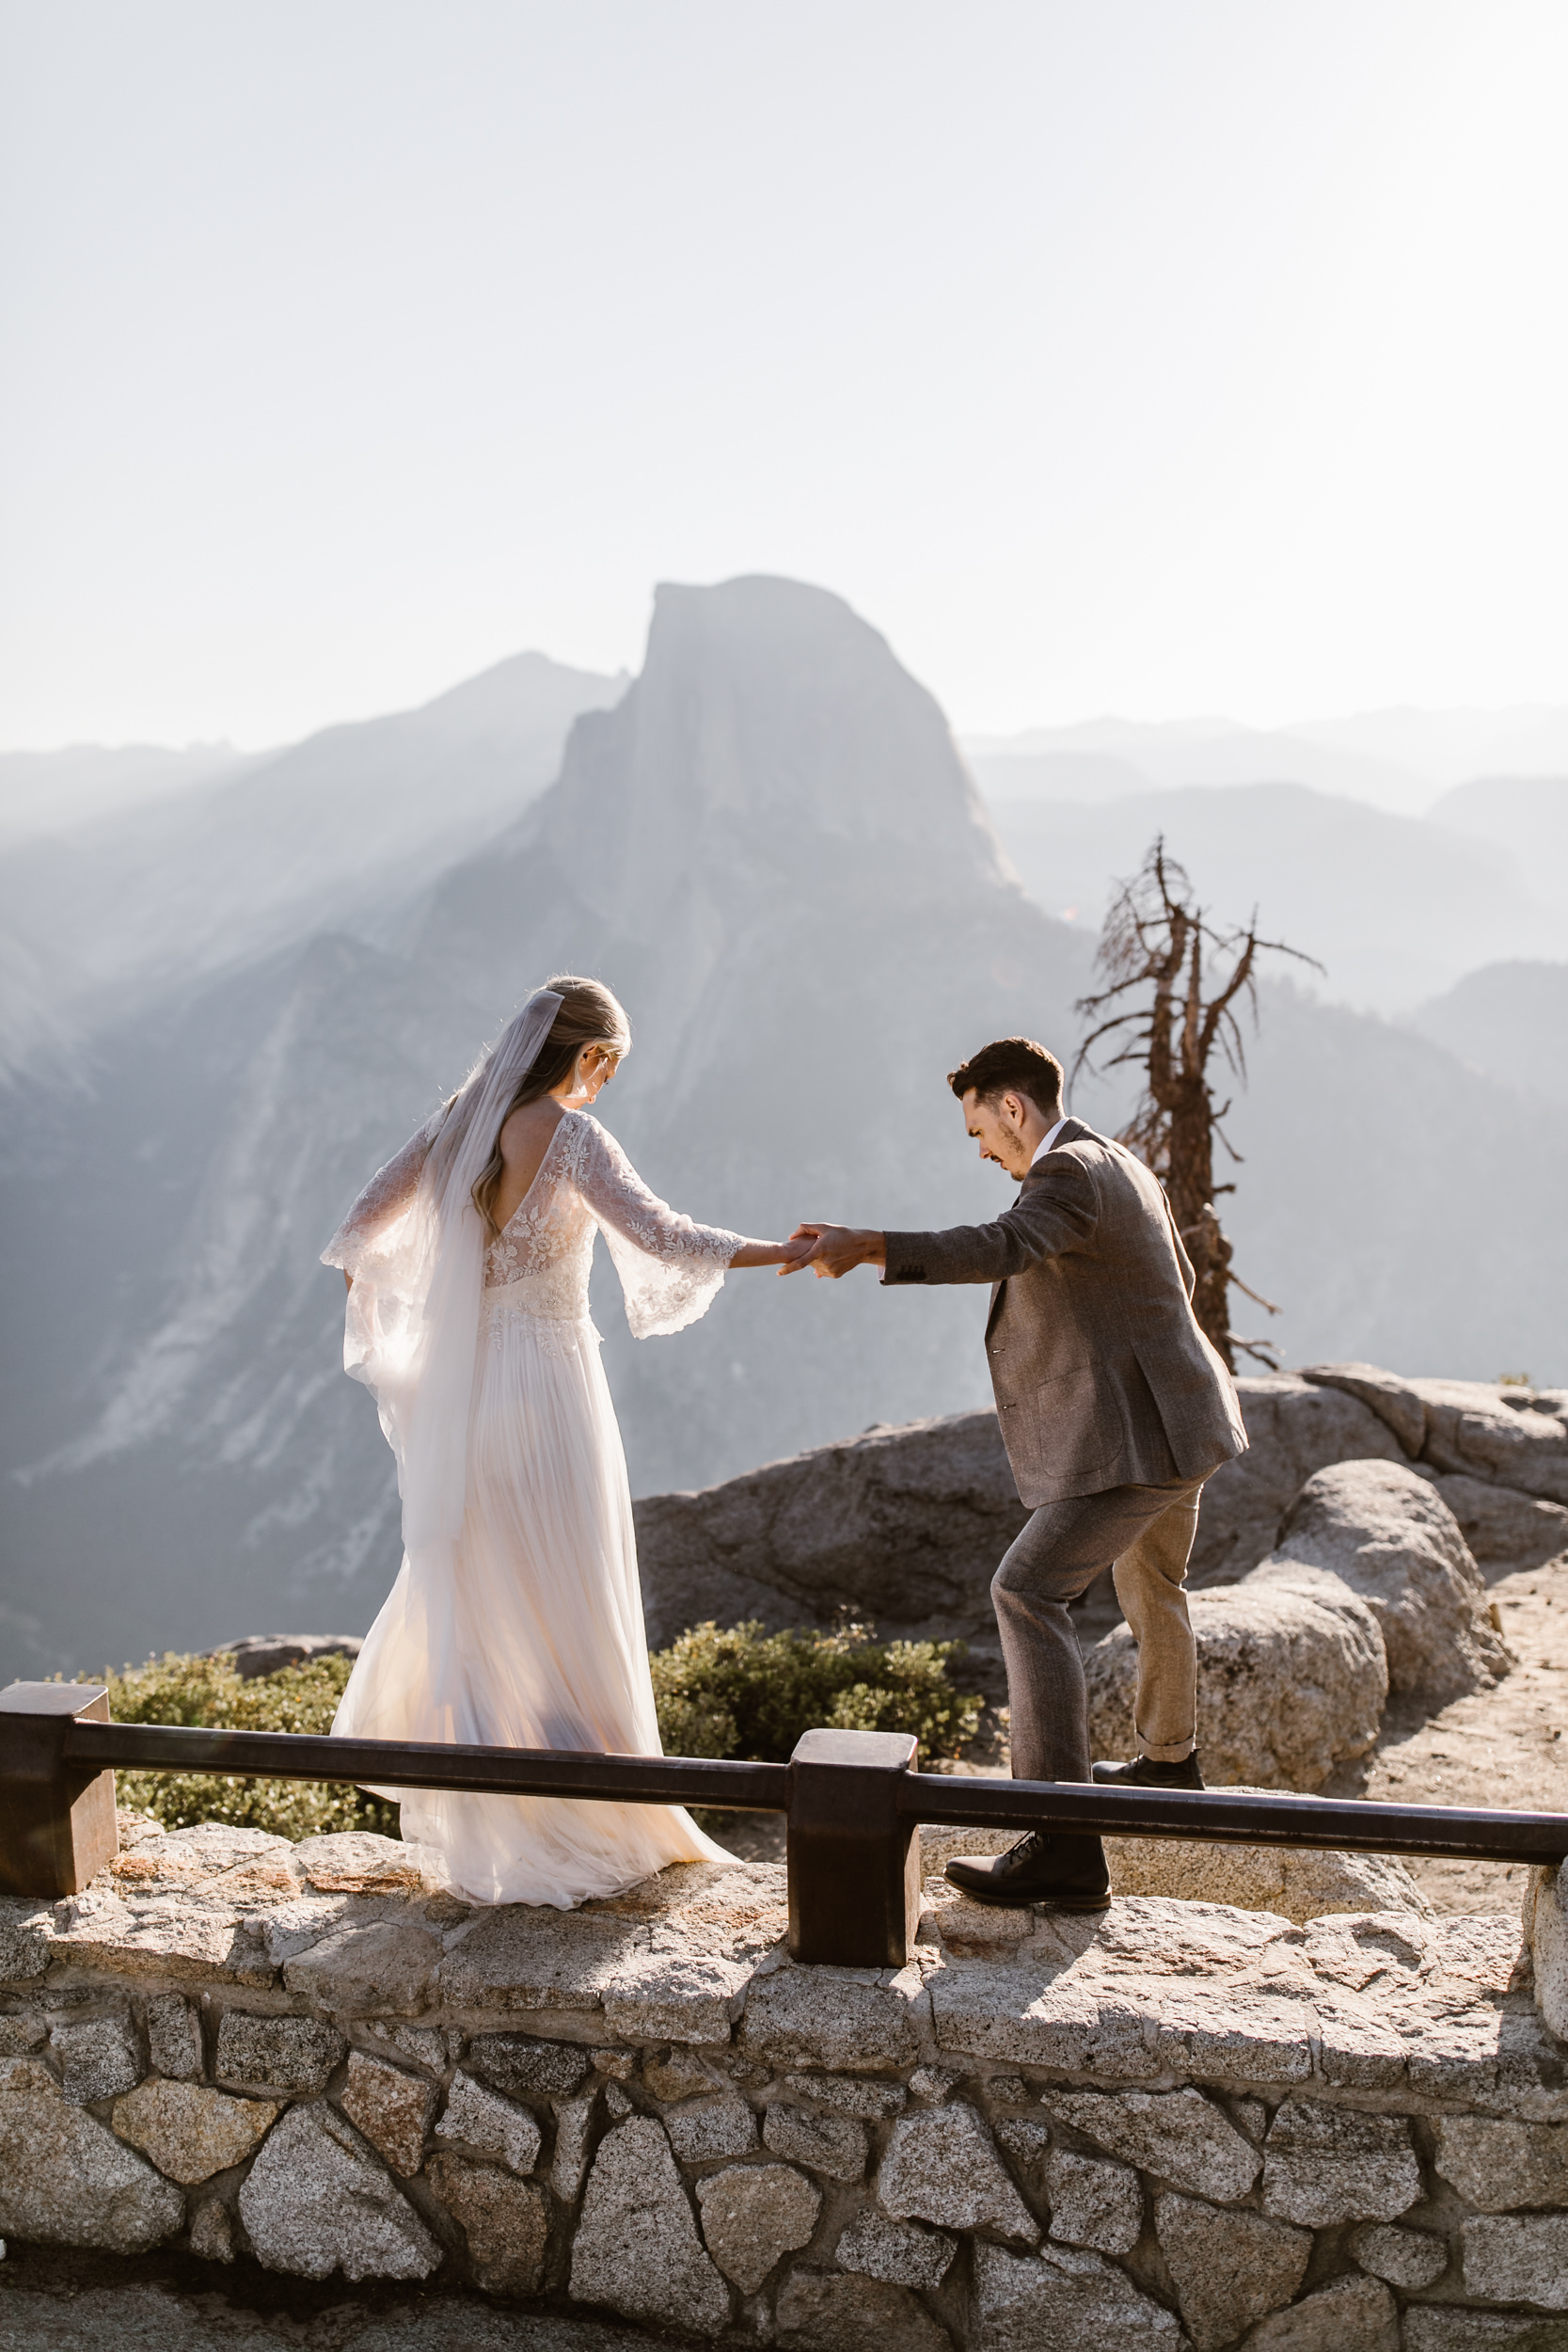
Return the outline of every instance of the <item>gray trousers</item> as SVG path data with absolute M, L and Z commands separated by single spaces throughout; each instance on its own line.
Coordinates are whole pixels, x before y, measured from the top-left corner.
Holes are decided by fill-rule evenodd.
M 1196 1667 L 1183 1579 L 1196 1531 L 1202 1481 L 1149 1486 L 1127 1485 L 1037 1508 L 997 1568 L 991 1586 L 1008 1686 L 1013 1775 L 1024 1779 L 1087 1781 L 1091 1775 L 1084 1671 L 1067 1605 L 1108 1566 L 1113 1570 L 1117 1595 L 1139 1646 L 1135 1723 L 1140 1751 L 1160 1761 L 1180 1762 L 1195 1746 Z

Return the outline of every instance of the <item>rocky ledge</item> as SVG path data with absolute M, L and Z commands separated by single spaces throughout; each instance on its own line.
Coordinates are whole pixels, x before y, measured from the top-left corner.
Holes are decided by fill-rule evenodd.
M 636 1503 L 638 1547 L 650 1639 L 659 1646 L 705 1617 L 728 1624 L 753 1617 L 772 1626 L 830 1621 L 844 1605 L 889 1636 L 961 1636 L 972 1645 L 974 1667 L 995 1669 L 995 1631 L 988 1587 L 996 1565 L 1028 1517 L 1010 1475 L 993 1409 L 873 1429 L 857 1438 L 768 1464 L 705 1490 L 652 1496 Z M 1195 1586 L 1238 1581 L 1275 1549 L 1282 1522 L 1309 1480 L 1334 1464 L 1383 1462 L 1411 1466 L 1443 1499 L 1477 1560 L 1524 1566 L 1568 1549 L 1568 1391 L 1406 1376 L 1351 1362 L 1238 1381 L 1251 1451 L 1216 1472 L 1205 1488 L 1190 1580 Z
M 784 1873 L 768 1865 L 685 1866 L 580 1912 L 466 1909 L 423 1874 L 418 1851 L 363 1834 L 290 1843 L 216 1825 L 168 1836 L 134 1820 L 119 1858 L 86 1894 L 53 1905 L 0 1904 L 0 2233 L 21 2239 L 135 2251 L 171 2242 L 216 2264 L 241 2256 L 303 2278 L 422 2280 L 444 2266 L 495 2296 L 618 2313 L 700 2341 L 860 2352 L 872 2328 L 913 2352 L 1252 2346 L 1255 2352 L 1449 2352 L 1567 2344 L 1568 2199 L 1568 1946 L 1555 1877 L 1537 1882 L 1528 1920 L 1364 1912 L 1290 1920 L 1222 1905 L 1132 1898 L 1080 1921 L 976 1909 L 933 1875 L 914 1959 L 899 1973 L 795 1967 L 784 1953 Z

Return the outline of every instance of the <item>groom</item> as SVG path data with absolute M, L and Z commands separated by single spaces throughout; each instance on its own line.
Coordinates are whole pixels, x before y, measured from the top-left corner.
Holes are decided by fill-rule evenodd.
M 1196 1656 L 1183 1585 L 1204 1479 L 1248 1446 L 1233 1381 L 1191 1311 L 1194 1273 L 1160 1184 L 1133 1154 L 1061 1112 L 1062 1065 L 1037 1042 L 1013 1037 L 989 1044 L 947 1077 L 981 1152 L 1020 1183 L 1019 1199 L 990 1224 L 909 1234 L 803 1223 L 816 1274 L 836 1279 L 863 1263 L 881 1265 L 884 1284 L 990 1282 L 992 1293 L 985 1339 L 1003 1437 L 1021 1499 L 1034 1513 L 1000 1565 L 991 1585 L 1008 1684 L 1014 1776 L 1036 1781 L 1091 1779 L 1084 1673 L 1067 1606 L 1107 1566 L 1138 1645 L 1137 1756 L 1127 1764 L 1092 1766 L 1093 1779 L 1162 1788 L 1202 1788 L 1196 1751 Z M 1100 1838 L 1033 1831 L 1003 1856 L 950 1862 L 946 1876 L 980 1901 L 1094 1912 L 1109 1903 L 1109 1879 Z

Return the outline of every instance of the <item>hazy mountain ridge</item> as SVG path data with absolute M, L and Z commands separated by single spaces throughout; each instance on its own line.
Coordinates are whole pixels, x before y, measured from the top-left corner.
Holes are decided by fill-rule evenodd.
M 1246 787 L 1187 787 L 1082 803 L 992 800 L 993 819 L 1024 885 L 1040 903 L 1097 929 L 1105 912 L 1111 878 L 1134 873 L 1156 833 L 1189 871 L 1203 903 L 1223 922 L 1244 923 L 1259 906 L 1266 932 L 1318 959 L 1327 969 L 1309 982 L 1323 996 L 1399 1015 L 1449 988 L 1469 970 L 1502 958 L 1568 958 L 1568 901 L 1550 903 L 1533 861 L 1528 870 L 1510 834 L 1482 838 L 1442 822 L 1395 814 L 1300 786 L 1254 784 Z M 1474 815 L 1481 787 L 1450 797 L 1462 818 Z M 1568 815 L 1568 785 L 1532 787 L 1538 797 L 1560 792 Z
M 199 974 L 273 951 L 326 926 L 375 936 L 436 870 L 477 847 L 555 777 L 569 726 L 580 712 L 614 701 L 626 684 L 524 653 L 411 712 L 329 729 L 233 775 L 0 855 L 0 922 L 36 968 L 36 978 L 13 996 L 0 1036 L 0 1070 L 22 1067 L 44 1026 L 42 1008 L 69 1021 L 72 1037 Z
M 1568 964 L 1508 960 L 1468 974 L 1444 995 L 1418 1007 L 1410 1025 L 1477 1072 L 1555 1104 L 1568 1104 Z
M 1028 729 L 1009 736 L 964 735 L 959 742 L 985 791 L 1004 797 L 1102 797 L 1117 771 L 1130 790 L 1292 782 L 1408 815 L 1432 814 L 1438 797 L 1481 776 L 1568 777 L 1568 706 L 1525 706 L 1497 710 L 1428 711 L 1396 708 L 1269 729 L 1247 727 L 1219 716 L 1162 723 L 1130 722 L 1109 717 L 1064 727 Z
M 5 1238 L 16 1340 L 8 1372 L 8 1661 L 36 1668 L 221 1637 L 280 1613 L 305 1627 L 367 1623 L 396 1568 L 396 1490 L 369 1398 L 341 1375 L 341 1287 L 316 1254 L 360 1184 L 449 1089 L 526 986 L 560 966 L 602 971 L 629 1002 L 638 1044 L 601 1105 L 651 1184 L 698 1217 L 765 1234 L 814 1214 L 911 1227 L 993 1215 L 1011 1187 L 976 1163 L 942 1074 L 984 1037 L 1025 1028 L 1070 1051 L 1094 940 L 1046 916 L 1016 883 L 934 702 L 841 599 L 784 580 L 660 591 L 643 674 L 614 706 L 578 717 L 557 783 L 484 842 L 379 913 L 376 937 L 307 936 L 151 993 L 146 1007 L 95 1026 L 73 1086 L 25 1076 L 11 1096 Z M 1229 1122 L 1247 1162 L 1228 1215 L 1246 1278 L 1289 1309 L 1276 1331 L 1289 1361 L 1352 1355 L 1493 1375 L 1505 1362 L 1560 1377 L 1567 1279 L 1553 1194 L 1568 1118 L 1476 1078 L 1425 1039 L 1271 986 L 1252 1078 Z M 675 1341 L 631 1343 L 610 1278 L 594 1294 L 637 1490 L 705 1482 L 850 1429 L 980 1404 L 987 1393 L 978 1295 L 736 1276 L 705 1321 Z M 1099 1125 L 1116 1124 L 1124 1095 L 1085 1086 L 1076 1107 Z M 1500 1160 L 1511 1170 L 1506 1217 L 1480 1216 Z
M 49 751 L 0 752 L 0 848 L 40 835 L 58 836 L 103 818 L 201 787 L 261 763 L 270 755 L 243 753 L 227 743 L 191 745 L 182 749 L 147 745 L 75 745 Z
M 1458 835 L 1484 840 L 1507 850 L 1528 879 L 1530 890 L 1561 915 L 1568 916 L 1568 774 L 1554 776 L 1495 775 L 1472 779 L 1445 794 L 1431 812 L 1433 824 L 1451 829 Z

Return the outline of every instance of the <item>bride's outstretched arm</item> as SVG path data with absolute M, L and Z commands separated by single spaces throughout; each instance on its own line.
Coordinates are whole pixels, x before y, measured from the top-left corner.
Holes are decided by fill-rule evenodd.
M 763 1242 L 745 1242 L 729 1262 L 732 1270 L 752 1267 L 776 1266 L 784 1271 L 806 1262 L 816 1246 L 815 1240 L 809 1238 L 780 1243 Z
M 592 1119 L 585 1119 L 574 1176 L 606 1238 L 622 1281 L 630 1327 L 639 1337 L 676 1331 L 705 1312 L 729 1267 L 782 1265 L 798 1254 L 798 1246 L 752 1240 L 730 1231 L 700 1225 L 658 1199 L 640 1178 L 617 1142 Z
M 430 1130 L 422 1128 L 371 1179 L 322 1254 L 322 1263 L 342 1269 L 348 1289 L 352 1289 L 355 1271 L 365 1247 L 405 1210 L 415 1195 L 431 1145 Z

